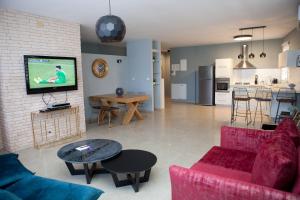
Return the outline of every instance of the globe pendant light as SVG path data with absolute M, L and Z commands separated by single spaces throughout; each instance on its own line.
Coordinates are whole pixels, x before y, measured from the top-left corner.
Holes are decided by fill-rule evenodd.
M 263 30 L 263 42 L 262 40 L 263 44 L 263 50 L 261 54 L 260 53 L 260 58 L 265 58 L 266 57 L 266 53 L 264 51 L 264 27 Z
M 252 43 L 253 41 L 251 37 L 251 53 L 249 54 L 249 58 L 252 59 L 256 56 L 253 54 L 252 47 Z M 252 30 L 252 37 L 253 35 L 253 28 Z
M 97 20 L 96 27 L 96 33 L 100 40 L 105 43 L 114 42 L 120 42 L 123 40 L 126 33 L 126 27 L 123 21 L 120 17 L 113 15 L 111 15 L 111 7 L 110 0 L 109 1 L 109 15 L 102 16 L 102 17 Z

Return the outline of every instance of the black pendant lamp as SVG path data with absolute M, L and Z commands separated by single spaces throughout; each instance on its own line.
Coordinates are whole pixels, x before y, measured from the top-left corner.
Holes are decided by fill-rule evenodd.
M 96 33 L 100 40 L 105 43 L 116 42 L 120 42 L 123 40 L 126 33 L 126 28 L 125 24 L 121 18 L 117 16 L 113 15 L 111 15 L 111 7 L 110 0 L 109 1 L 109 15 L 101 16 L 103 17 L 99 18 L 96 24 Z
M 253 41 L 251 37 L 251 53 L 249 54 L 249 58 L 252 59 L 256 56 L 254 55 L 252 49 L 252 45 Z M 253 35 L 253 28 L 252 30 L 252 37 Z
M 265 58 L 266 57 L 266 53 L 264 51 L 264 29 L 266 28 L 263 28 L 263 42 L 262 40 L 263 44 L 263 50 L 261 54 L 260 53 L 260 58 Z

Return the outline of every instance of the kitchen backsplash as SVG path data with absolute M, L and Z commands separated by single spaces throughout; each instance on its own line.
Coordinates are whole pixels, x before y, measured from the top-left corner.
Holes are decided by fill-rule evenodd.
M 290 67 L 289 69 L 288 67 L 288 83 L 293 83 L 297 86 L 294 88 L 298 91 L 300 91 L 300 67 L 294 68 Z
M 272 79 L 276 78 L 279 82 L 280 81 L 281 75 L 281 69 L 273 68 L 275 69 L 243 69 L 233 70 L 232 74 L 231 83 L 232 84 L 234 84 L 238 82 L 243 82 L 241 83 L 249 82 L 250 84 L 254 84 L 255 79 L 255 75 L 258 75 L 258 84 L 271 84 Z

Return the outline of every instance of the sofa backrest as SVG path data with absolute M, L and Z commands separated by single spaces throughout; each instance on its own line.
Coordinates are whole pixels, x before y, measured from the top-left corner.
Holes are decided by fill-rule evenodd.
M 299 146 L 297 150 L 298 154 L 298 166 L 297 175 L 294 186 L 293 187 L 292 193 L 294 193 L 300 195 L 300 148 Z
M 295 143 L 296 147 L 298 147 L 300 143 L 300 132 L 294 120 L 290 118 L 285 118 L 284 120 L 280 122 L 275 130 L 275 134 L 277 132 L 282 132 L 286 133 L 290 136 L 294 143 Z
M 297 172 L 298 164 L 298 155 L 296 147 L 291 139 L 288 134 L 282 133 L 278 131 L 278 134 L 274 134 L 274 136 L 261 145 L 256 157 L 253 167 L 252 172 L 252 182 L 257 184 L 262 185 L 276 189 L 280 190 L 289 191 L 292 189 Z

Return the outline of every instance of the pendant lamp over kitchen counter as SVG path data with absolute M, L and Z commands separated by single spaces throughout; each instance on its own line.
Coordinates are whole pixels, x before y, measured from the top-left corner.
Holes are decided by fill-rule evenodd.
M 117 16 L 111 14 L 111 5 L 110 0 L 109 1 L 109 15 L 101 16 L 103 17 L 99 18 L 96 24 L 96 33 L 100 40 L 105 43 L 117 42 L 121 42 L 123 40 L 126 33 L 126 28 L 125 24 L 121 18 Z
M 252 59 L 255 57 L 255 56 L 252 50 L 253 43 L 253 39 L 251 37 L 251 53 L 249 54 L 249 58 Z M 252 30 L 252 37 L 253 35 L 253 28 Z
M 262 39 L 263 49 L 261 55 L 260 53 L 260 58 L 265 58 L 266 57 L 266 53 L 264 51 L 264 29 L 266 28 L 263 28 L 263 41 Z
M 247 55 L 250 59 L 254 59 L 255 57 L 255 56 L 252 50 L 253 48 L 253 44 L 254 30 L 257 29 L 262 29 L 263 33 L 262 43 L 263 49 L 261 55 L 260 53 L 260 58 L 265 58 L 266 56 L 266 54 L 264 50 L 264 29 L 267 27 L 265 26 L 255 26 L 257 27 L 252 27 L 240 28 L 239 31 L 241 32 L 240 34 L 233 37 L 234 40 L 242 42 L 240 44 L 242 48 L 244 46 L 242 45 L 248 44 L 245 42 L 251 40 L 250 43 L 250 48 L 251 51 L 249 55 Z M 242 52 L 238 55 L 238 59 L 243 59 L 246 55 L 245 56 Z M 251 34 L 243 34 L 243 31 L 248 31 L 250 30 L 252 31 Z

